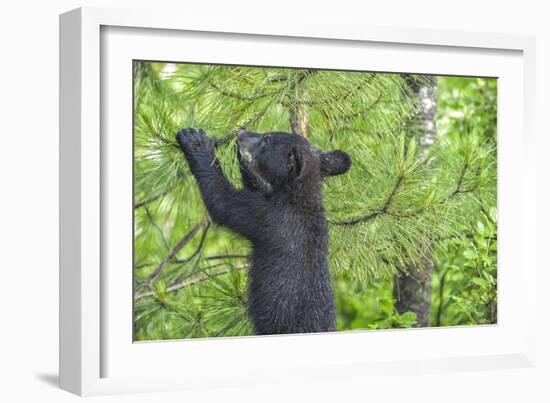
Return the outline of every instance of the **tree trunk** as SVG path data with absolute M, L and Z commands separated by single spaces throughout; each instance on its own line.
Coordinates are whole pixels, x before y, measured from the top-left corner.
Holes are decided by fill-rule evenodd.
M 293 133 L 300 135 L 307 138 L 309 130 L 309 112 L 306 105 L 303 103 L 296 105 L 296 106 L 290 110 L 290 122 L 291 128 Z
M 304 85 L 308 77 L 316 72 L 308 70 L 300 73 L 294 77 L 294 81 L 289 92 L 293 94 L 292 102 L 289 103 L 289 116 L 292 133 L 300 135 L 307 138 L 309 133 L 309 110 L 307 105 L 304 101 L 305 96 Z
M 417 319 L 415 327 L 426 327 L 430 326 L 432 287 L 432 278 L 434 267 L 434 263 L 431 254 L 427 259 L 423 268 L 413 267 L 408 268 L 407 273 L 394 277 L 394 297 L 396 301 L 395 306 L 396 310 L 401 314 L 410 311 L 415 313 Z
M 395 277 L 393 293 L 396 301 L 395 308 L 400 313 L 411 311 L 416 314 L 417 320 L 415 327 L 425 327 L 430 326 L 432 288 L 432 277 L 434 269 L 434 263 L 431 251 L 425 255 L 423 267 L 410 267 L 405 273 Z M 417 99 L 418 109 L 407 126 L 407 130 L 417 138 L 422 158 L 426 156 L 429 148 L 435 141 L 437 135 L 436 126 L 436 77 L 423 77 L 421 81 L 410 75 L 405 76 L 410 88 Z

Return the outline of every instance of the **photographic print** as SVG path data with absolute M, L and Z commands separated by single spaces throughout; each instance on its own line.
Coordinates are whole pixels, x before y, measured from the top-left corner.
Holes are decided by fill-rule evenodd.
M 133 210 L 133 308 L 135 341 L 368 330 L 400 328 L 497 324 L 497 78 L 469 77 L 296 68 L 133 61 Z

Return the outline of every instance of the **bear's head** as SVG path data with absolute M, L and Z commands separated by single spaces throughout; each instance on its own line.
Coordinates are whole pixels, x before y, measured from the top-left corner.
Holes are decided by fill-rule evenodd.
M 240 165 L 244 186 L 252 190 L 270 193 L 293 188 L 297 185 L 321 183 L 321 177 L 339 175 L 348 171 L 351 165 L 351 158 L 344 152 L 339 150 L 329 151 L 321 151 L 309 143 L 304 137 L 294 134 L 278 132 L 272 132 L 260 134 L 242 130 L 237 133 L 237 155 Z

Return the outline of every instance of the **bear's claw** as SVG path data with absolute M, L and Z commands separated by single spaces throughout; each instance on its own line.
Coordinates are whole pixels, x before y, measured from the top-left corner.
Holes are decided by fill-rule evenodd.
M 185 128 L 187 129 L 182 129 L 176 134 L 176 138 L 178 142 L 184 151 L 195 151 L 199 149 L 204 148 L 210 149 L 213 144 L 213 140 L 209 139 L 203 129 L 199 129 L 198 131 L 193 128 Z

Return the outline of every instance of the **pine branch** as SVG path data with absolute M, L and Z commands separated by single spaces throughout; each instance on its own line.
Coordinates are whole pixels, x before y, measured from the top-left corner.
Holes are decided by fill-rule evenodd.
M 401 186 L 405 178 L 403 174 L 400 174 L 391 192 L 382 207 L 366 215 L 357 217 L 350 219 L 341 221 L 329 220 L 330 224 L 341 226 L 351 226 L 368 222 L 382 215 L 389 215 L 398 218 L 413 218 L 421 214 L 426 209 L 419 209 L 412 212 L 403 213 L 391 210 L 391 205 L 395 195 Z M 474 192 L 477 188 L 477 184 L 471 188 L 465 189 L 463 187 L 466 175 L 470 165 L 466 160 L 460 173 L 454 190 L 444 199 L 449 201 L 458 196 L 456 195 Z M 478 168 L 478 173 L 479 175 L 480 168 Z M 428 158 L 424 160 L 427 162 Z
M 227 254 L 225 255 L 218 255 L 206 256 L 202 259 L 207 260 L 214 260 L 235 259 L 245 259 L 249 258 L 249 255 L 241 254 Z M 152 266 L 157 263 L 145 262 L 135 264 L 134 268 L 139 269 Z M 177 260 L 169 262 L 170 263 L 180 264 L 185 263 L 192 259 L 190 258 L 183 260 Z M 195 255 L 200 248 L 198 248 L 193 255 Z
M 134 209 L 137 209 L 143 207 L 160 199 L 165 196 L 177 187 L 181 182 L 184 176 L 182 173 L 179 178 L 174 185 L 163 191 L 146 199 L 141 201 L 134 204 Z
M 274 102 L 272 100 L 269 104 L 258 113 L 257 113 L 252 117 L 243 125 L 229 134 L 216 141 L 215 144 L 216 147 L 223 145 L 229 142 L 236 137 L 237 133 L 241 130 L 246 130 L 255 124 L 262 118 L 266 115 L 267 112 Z
M 206 236 L 210 227 L 210 222 L 207 222 L 207 223 L 202 233 L 200 241 L 198 246 L 194 253 L 192 255 L 185 259 L 179 260 L 181 259 L 175 259 L 174 262 L 180 265 L 186 264 L 199 254 L 203 247 Z
M 455 240 L 460 241 L 464 240 L 464 238 L 471 240 L 475 239 L 475 235 L 470 232 L 469 232 L 459 235 L 453 235 L 435 238 L 433 240 L 434 242 L 451 241 Z M 484 236 L 483 239 L 487 241 L 497 241 L 498 239 L 498 234 L 494 234 L 490 236 Z
M 148 207 L 145 206 L 144 208 L 147 216 L 149 220 L 153 226 L 159 233 L 162 241 L 167 250 L 171 249 L 170 248 L 169 244 L 166 238 L 162 229 L 158 224 L 152 215 Z
M 150 283 L 154 281 L 162 272 L 166 264 L 173 259 L 180 250 L 191 241 L 198 231 L 208 225 L 209 220 L 206 216 L 198 223 L 187 233 L 186 233 L 161 261 L 159 265 L 148 277 Z
M 221 88 L 210 80 L 208 82 L 212 88 L 213 88 L 217 91 L 224 96 L 239 100 L 244 101 L 251 103 L 272 95 L 274 95 L 278 92 L 275 91 L 262 94 L 259 94 L 259 89 L 256 94 L 252 96 L 248 96 L 237 93 L 232 92 Z
M 224 269 L 189 280 L 185 280 L 180 282 L 173 283 L 166 288 L 166 293 L 173 292 L 187 287 L 196 285 L 202 283 L 211 279 L 211 278 L 223 275 L 233 271 L 247 269 L 251 266 L 248 264 L 244 264 L 227 267 L 229 268 Z M 153 297 L 157 294 L 153 291 L 144 292 L 135 294 L 134 300 L 136 301 L 144 298 Z
M 401 173 L 398 177 L 390 193 L 386 199 L 382 207 L 367 215 L 354 218 L 342 221 L 329 220 L 329 224 L 330 223 L 334 225 L 345 226 L 351 226 L 368 222 L 382 215 L 387 214 L 393 200 L 400 187 L 401 187 L 405 179 L 403 174 Z M 391 213 L 394 215 L 396 213 Z
M 347 123 L 352 120 L 360 116 L 372 111 L 376 106 L 378 106 L 383 97 L 383 93 L 381 90 L 378 95 L 374 101 L 369 105 L 363 108 L 356 112 L 354 112 L 341 116 L 338 117 L 339 122 L 343 123 Z M 344 125 L 340 126 L 344 128 Z
M 367 79 L 363 80 L 357 85 L 343 94 L 337 95 L 338 96 L 329 97 L 319 100 L 314 100 L 316 101 L 310 100 L 304 101 L 308 106 L 315 107 L 315 106 L 331 104 L 342 102 L 346 100 L 357 93 L 365 87 L 371 84 L 375 77 L 372 73 Z
M 448 202 L 460 194 L 472 193 L 472 192 L 476 191 L 479 185 L 479 182 L 469 188 L 465 189 L 463 188 L 465 180 L 466 175 L 468 170 L 471 166 L 468 161 L 465 161 L 460 173 L 455 189 L 451 192 L 447 198 Z M 481 168 L 482 167 L 478 166 L 476 172 L 476 176 L 479 176 L 481 173 Z
M 229 254 L 225 255 L 217 255 L 209 256 L 205 257 L 205 260 L 213 260 L 232 259 L 237 259 L 248 258 L 249 256 L 250 255 L 234 254 Z
M 467 161 L 464 164 L 459 176 L 456 186 L 455 190 L 449 195 L 449 199 L 453 198 L 461 192 L 461 188 L 463 184 L 467 170 L 469 165 Z
M 284 82 L 288 81 L 288 76 L 284 75 L 280 75 L 280 76 L 275 77 L 269 80 L 268 79 L 268 83 L 271 83 Z

